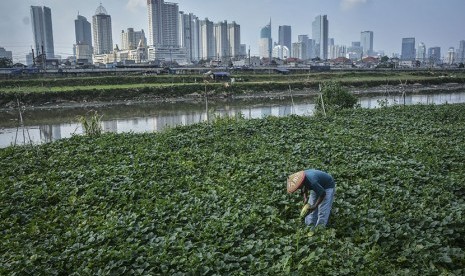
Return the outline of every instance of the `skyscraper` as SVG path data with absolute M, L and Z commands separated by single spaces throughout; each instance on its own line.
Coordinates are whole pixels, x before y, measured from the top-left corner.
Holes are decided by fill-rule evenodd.
M 179 32 L 178 20 L 179 8 L 177 3 L 170 3 L 166 2 L 164 5 L 163 16 L 163 45 L 168 46 L 179 47 L 180 43 L 179 42 L 179 35 L 178 30 Z
M 36 56 L 40 54 L 45 54 L 47 58 L 54 58 L 54 48 L 53 33 L 51 13 L 51 9 L 47 7 L 43 6 L 31 6 L 31 14 L 32 28 L 34 40 L 34 48 Z
M 404 60 L 414 60 L 416 56 L 415 53 L 415 38 L 403 38 L 402 41 L 402 46 L 401 59 Z
M 147 44 L 146 38 L 145 35 L 144 30 L 138 31 L 134 31 L 134 29 L 132 28 L 128 28 L 126 32 L 122 29 L 121 36 L 121 50 L 132 50 L 137 49 L 137 48 L 141 41 L 142 41 L 142 45 L 146 46 Z
M 306 43 L 300 42 L 296 42 L 292 44 L 292 53 L 291 57 L 296 58 L 303 60 L 307 59 L 307 52 Z
M 446 60 L 447 64 L 453 64 L 455 62 L 456 54 L 455 49 L 454 47 L 450 47 L 447 53 L 447 55 Z
M 78 15 L 75 21 L 75 43 L 73 48 L 75 57 L 80 62 L 84 62 L 85 60 L 89 63 L 92 59 L 92 36 L 91 25 L 84 16 Z
M 457 58 L 457 62 L 459 62 L 464 63 L 465 61 L 465 40 L 461 40 L 459 43 L 458 53 Z
M 238 57 L 240 54 L 241 37 L 240 32 L 240 25 L 233 21 L 234 22 L 228 24 L 228 37 L 231 57 L 234 58 Z
M 291 51 L 292 41 L 292 37 L 291 26 L 285 25 L 279 27 L 278 44 L 282 46 L 286 46 L 287 47 L 289 51 Z
M 303 54 L 302 59 L 311 59 L 315 58 L 316 54 L 315 53 L 316 49 L 315 48 L 315 44 L 313 39 L 309 39 L 308 35 L 298 35 L 298 42 L 300 42 L 304 44 L 305 45 L 304 47 L 307 53 Z
M 179 40 L 180 46 L 186 49 L 187 59 L 190 61 L 197 61 L 199 58 L 199 27 L 200 29 L 198 17 L 191 13 L 187 14 L 181 11 L 179 14 Z
M 437 64 L 441 63 L 441 51 L 440 47 L 430 47 L 432 48 L 428 48 L 428 56 L 429 62 L 433 64 Z
M 112 32 L 111 17 L 101 4 L 97 9 L 93 18 L 93 32 L 94 50 L 94 54 L 98 55 L 103 54 L 110 54 L 113 50 Z
M 228 24 L 226 20 L 225 21 L 219 22 L 214 24 L 214 32 L 215 46 L 216 58 L 221 59 L 227 58 L 230 57 L 230 47 L 228 39 Z
M 271 32 L 272 34 L 271 23 L 271 19 L 269 23 L 269 24 L 262 28 L 260 33 L 259 48 L 259 56 L 262 58 L 271 58 L 272 56 L 272 39 Z
M 168 46 L 179 47 L 179 29 L 178 24 L 179 8 L 177 3 L 172 3 L 164 2 L 164 0 L 147 0 L 148 7 L 149 27 L 149 44 L 152 46 Z
M 208 18 L 205 18 L 205 20 L 201 20 L 200 23 L 200 41 L 199 45 L 200 49 L 200 58 L 204 60 L 209 59 L 211 59 L 215 57 L 215 44 L 213 32 L 213 27 L 214 25 L 212 21 L 208 20 Z
M 75 21 L 75 38 L 76 38 L 75 42 L 76 44 L 80 43 L 82 44 L 86 44 L 92 47 L 92 34 L 90 21 L 89 23 L 85 17 L 78 14 L 77 18 Z
M 315 19 L 312 24 L 312 37 L 315 43 L 316 52 L 318 57 L 321 59 L 326 60 L 328 57 L 328 42 L 329 28 L 329 24 L 327 19 L 327 15 L 320 15 L 315 18 Z
M 362 31 L 361 34 L 361 38 L 360 43 L 361 41 L 361 46 L 363 49 L 363 56 L 372 56 L 373 54 L 373 40 L 374 38 L 373 31 Z
M 422 63 L 423 63 L 427 60 L 426 55 L 426 47 L 424 43 L 422 42 L 420 42 L 418 46 L 418 48 L 416 54 L 416 59 Z

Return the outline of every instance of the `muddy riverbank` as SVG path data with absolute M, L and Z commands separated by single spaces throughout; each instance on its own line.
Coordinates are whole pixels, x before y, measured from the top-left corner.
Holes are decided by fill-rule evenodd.
M 97 93 L 94 98 L 86 92 L 81 95 L 75 93 L 71 96 L 65 93 L 39 94 L 30 94 L 26 97 L 22 96 L 12 97 L 7 101 L 4 99 L 0 104 L 0 110 L 16 109 L 19 105 L 25 108 L 32 109 L 52 109 L 57 108 L 61 109 L 83 107 L 99 107 L 115 105 L 128 105 L 144 103 L 185 102 L 190 103 L 205 102 L 205 95 L 209 101 L 223 101 L 247 99 L 272 99 L 281 98 L 304 97 L 313 98 L 320 93 L 317 88 L 296 89 L 292 89 L 276 91 L 246 91 L 231 93 L 224 91 L 210 90 L 207 94 L 198 92 L 181 94 L 177 96 L 172 94 L 140 93 L 141 94 L 115 92 L 114 95 L 110 94 L 103 96 Z M 372 87 L 360 87 L 348 86 L 349 91 L 357 96 L 375 96 L 403 94 L 411 94 L 444 93 L 465 91 L 465 85 L 460 83 L 448 83 L 433 85 L 425 85 L 418 83 L 405 85 L 383 85 Z

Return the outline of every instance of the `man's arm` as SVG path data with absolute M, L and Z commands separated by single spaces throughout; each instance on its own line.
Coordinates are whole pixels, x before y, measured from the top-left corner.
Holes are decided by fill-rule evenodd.
M 326 195 L 326 193 L 325 193 L 321 195 L 317 200 L 313 206 L 310 206 L 310 210 L 309 210 L 310 212 L 316 209 L 321 203 L 324 199 Z
M 312 211 L 316 209 L 321 203 L 324 199 L 326 195 L 326 192 L 324 188 L 317 182 L 316 182 L 312 184 L 316 194 L 320 196 L 318 198 L 317 200 L 312 207 L 311 205 L 310 207 L 310 211 Z

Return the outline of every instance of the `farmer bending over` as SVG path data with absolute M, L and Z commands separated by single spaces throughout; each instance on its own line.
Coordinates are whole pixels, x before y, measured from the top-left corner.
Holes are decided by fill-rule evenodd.
M 326 226 L 328 222 L 334 198 L 335 188 L 335 182 L 332 176 L 325 172 L 313 169 L 310 169 L 298 172 L 290 175 L 287 181 L 287 189 L 288 193 L 293 193 L 299 189 L 300 189 L 304 199 L 304 206 L 301 212 L 301 217 L 305 219 L 305 224 L 311 226 L 316 226 L 321 225 Z

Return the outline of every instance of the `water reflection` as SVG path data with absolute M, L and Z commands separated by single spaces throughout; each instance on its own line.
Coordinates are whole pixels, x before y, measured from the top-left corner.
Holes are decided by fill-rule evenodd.
M 169 127 L 180 125 L 187 125 L 207 121 L 207 116 L 204 103 L 193 104 L 168 103 L 162 104 L 141 104 L 126 106 L 114 106 L 97 108 L 98 114 L 103 114 L 102 127 L 105 132 L 133 132 L 137 133 L 146 132 L 157 132 Z M 80 114 L 86 114 L 88 108 L 77 108 L 79 109 L 67 110 L 29 111 L 24 114 L 27 127 L 10 126 L 15 123 L 14 112 L 9 111 L 9 114 L 0 113 L 0 127 L 0 147 L 5 147 L 16 144 L 24 144 L 31 143 L 35 144 L 53 141 L 58 139 L 71 137 L 76 134 L 83 134 L 83 129 L 74 117 Z M 244 102 L 238 101 L 209 104 L 209 116 L 236 116 L 240 114 L 246 119 L 261 118 L 268 116 L 287 116 L 293 114 L 307 116 L 313 115 L 315 105 L 312 99 L 306 98 L 292 100 L 286 99 L 276 99 L 265 102 L 260 99 Z M 390 105 L 395 104 L 430 104 L 461 103 L 465 102 L 465 92 L 459 93 L 420 95 L 409 95 L 405 97 L 399 96 L 363 97 L 359 99 L 360 106 L 364 108 L 376 108 L 384 104 Z

